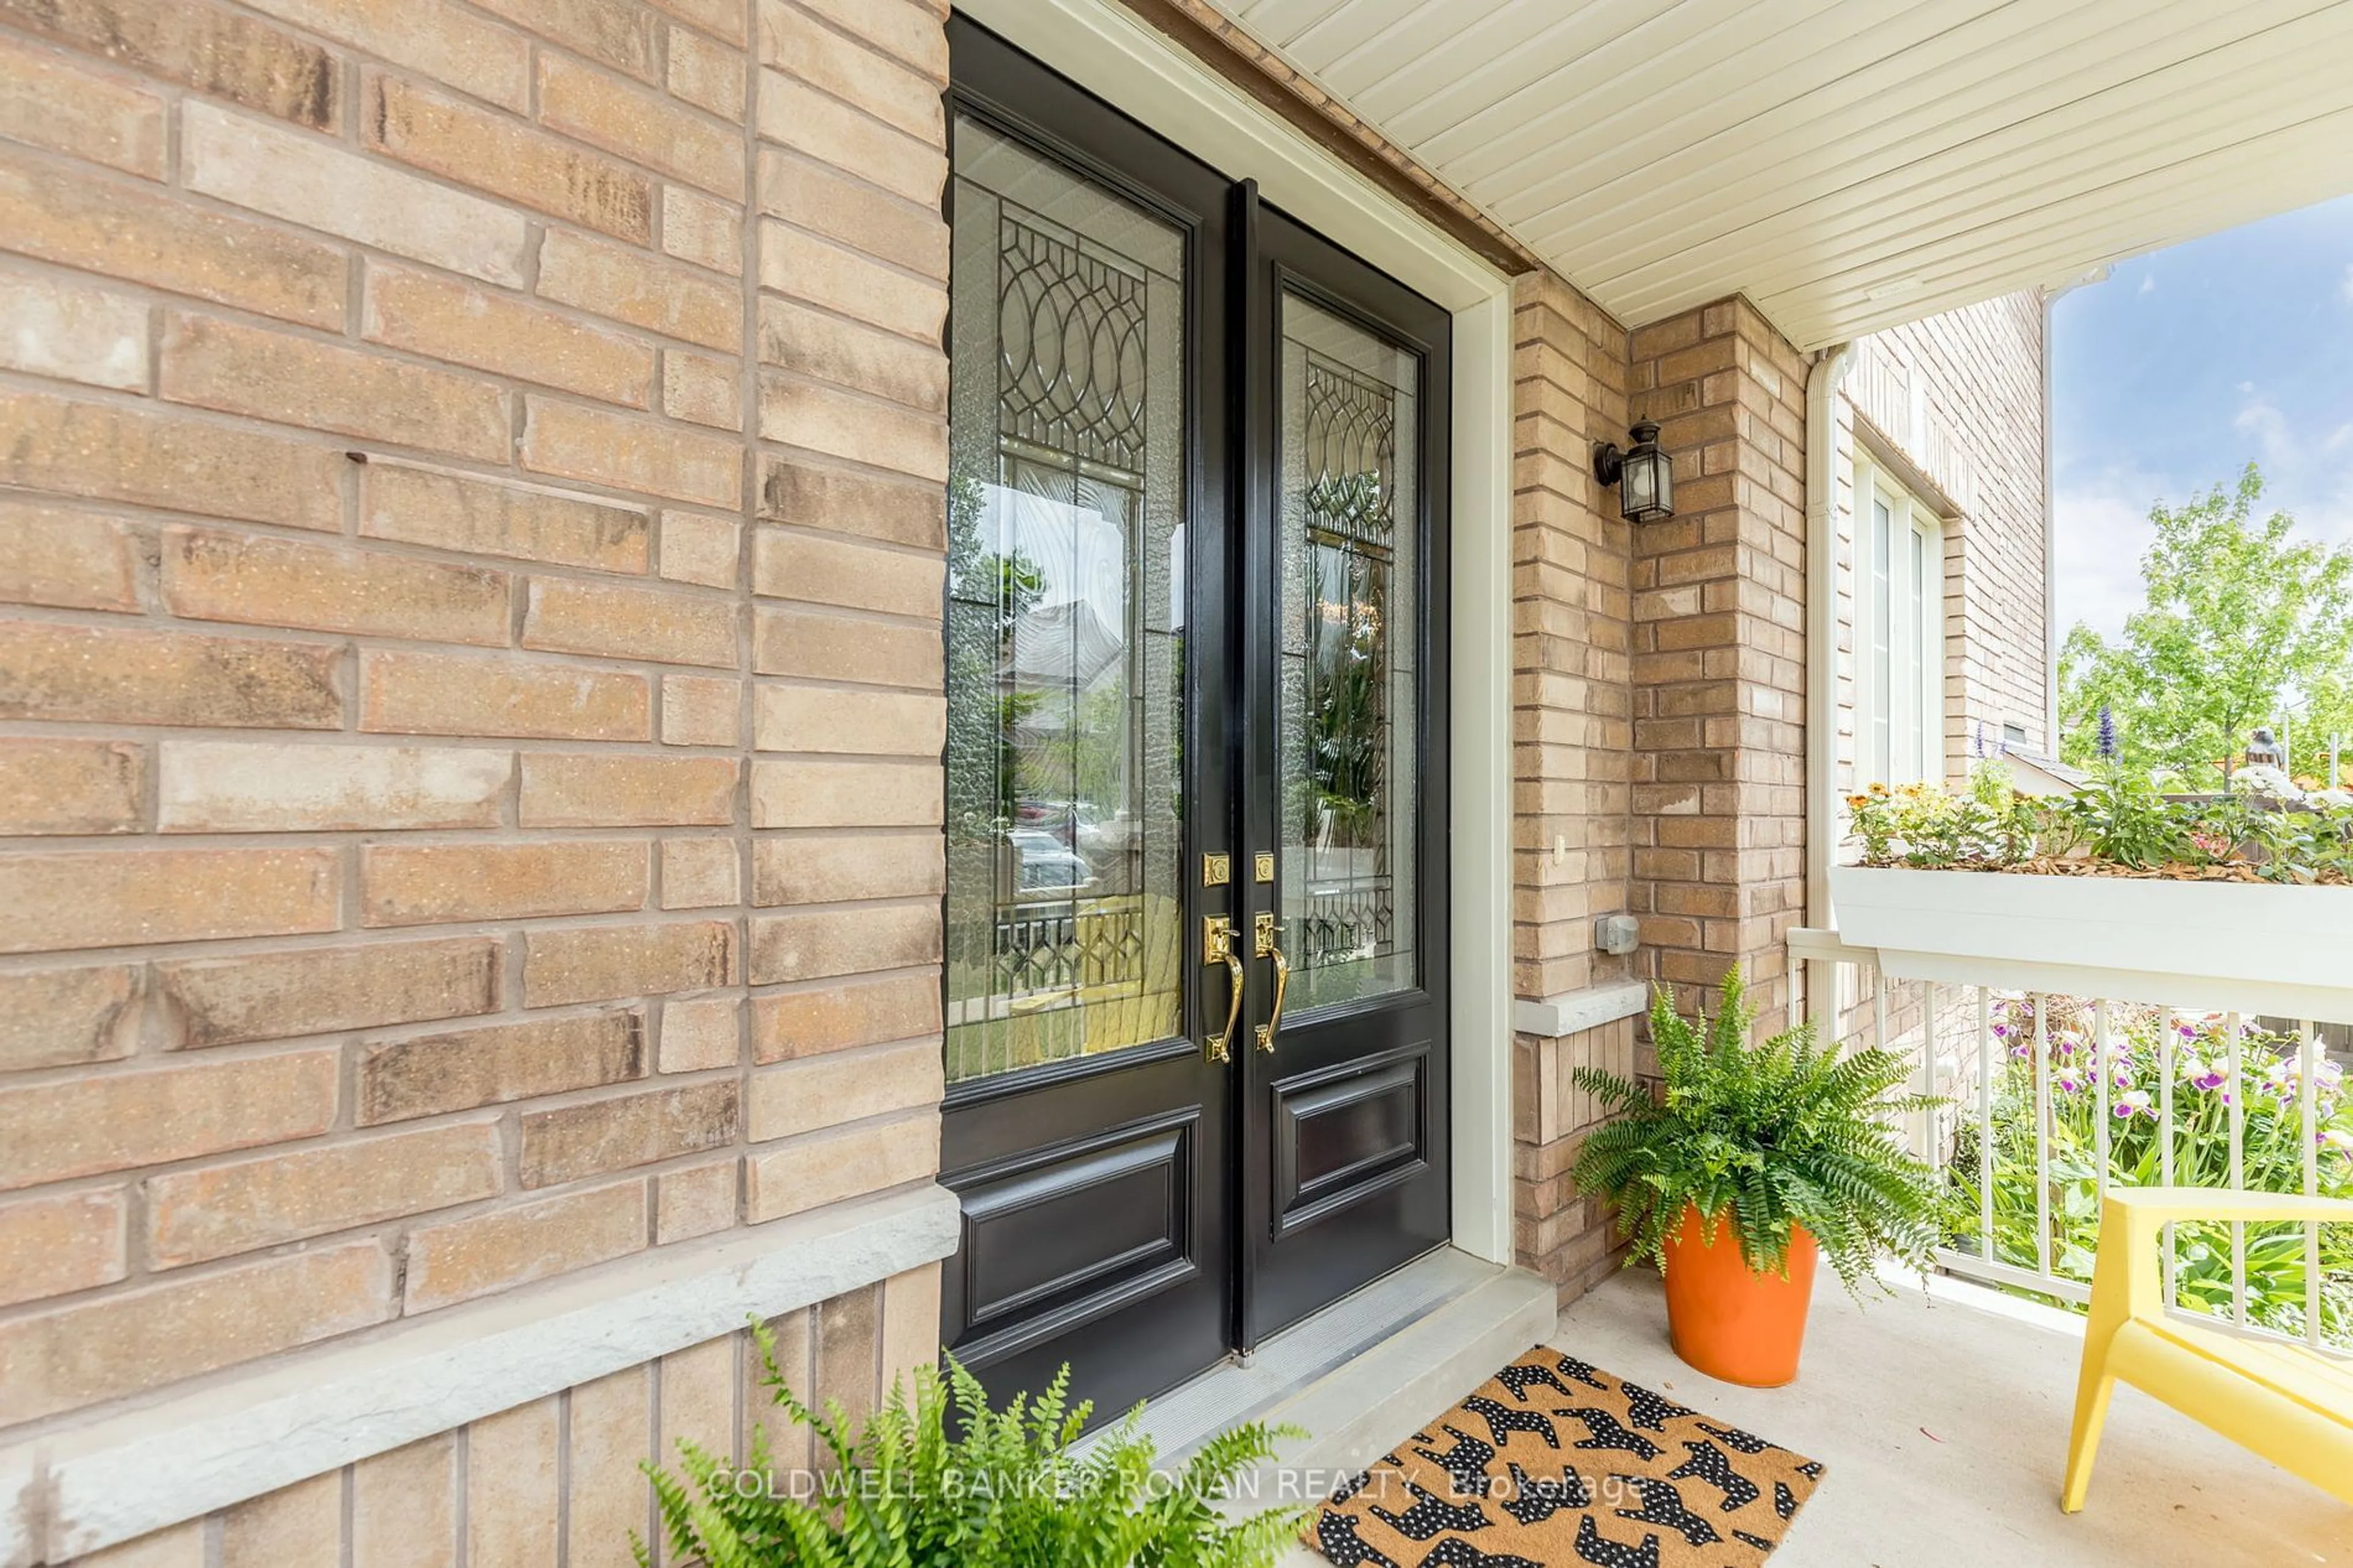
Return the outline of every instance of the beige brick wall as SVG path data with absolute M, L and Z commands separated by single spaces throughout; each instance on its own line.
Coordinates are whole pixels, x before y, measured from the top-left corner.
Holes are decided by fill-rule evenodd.
M 1623 328 L 1553 274 L 1537 272 L 1519 279 L 1514 300 L 1514 646 L 1515 994 L 1538 1000 L 1627 975 L 1627 961 L 1597 954 L 1592 942 L 1592 918 L 1630 908 L 1630 800 L 1633 698 L 1630 669 L 1632 532 L 1591 470 L 1593 442 L 1626 439 L 1626 336 Z
M 2049 754 L 2044 479 L 2047 416 L 2042 400 L 2047 309 L 2039 292 L 2024 291 L 1859 339 L 1839 402 L 1841 451 L 1854 454 L 1858 413 L 1958 509 L 1946 527 L 1944 753 L 1949 778 L 1965 777 L 1981 725 L 1989 752 L 2002 742 L 2005 723 L 2022 728 L 2027 749 Z M 1842 461 L 1839 492 L 1841 787 L 1872 782 L 1855 778 L 1854 505 L 1852 462 Z
M 650 1456 L 680 1474 L 678 1443 L 688 1440 L 724 1461 L 747 1465 L 755 1425 L 768 1436 L 773 1485 L 807 1488 L 816 1463 L 807 1434 L 777 1416 L 758 1346 L 746 1331 L 699 1344 L 78 1560 L 80 1568 L 424 1568 L 565 1563 L 571 1568 L 630 1568 L 632 1533 L 654 1546 L 656 1563 L 679 1562 L 658 1539 L 650 1488 L 638 1467 Z M 779 1373 L 805 1404 L 836 1401 L 853 1415 L 872 1409 L 892 1386 L 937 1354 L 937 1268 L 925 1268 L 839 1296 L 771 1321 Z
M 1626 438 L 1626 331 L 1554 274 L 1535 272 L 1517 279 L 1514 297 L 1514 995 L 1536 1002 L 1631 976 L 1635 961 L 1599 954 L 1593 944 L 1594 918 L 1632 908 L 1630 784 L 1634 693 L 1630 683 L 1632 532 L 1591 472 L 1591 444 Z M 1513 1044 L 1514 1248 L 1516 1259 L 1574 1297 L 1615 1265 L 1604 1212 L 1569 1189 L 1564 1173 L 1590 1115 L 1567 1084 L 1578 1065 L 1631 1071 L 1631 1020 L 1561 1039 L 1518 1034 Z
M 928 1177 L 936 1166 L 944 270 L 942 12 L 920 0 L 257 1 L 0 5 L 0 1442 L 36 1435 L 115 1399 L 680 1241 Z M 528 1469 L 545 1422 L 520 1414 L 490 1444 Z
M 1579 1194 L 1567 1176 L 1586 1135 L 1603 1120 L 1592 1097 L 1576 1089 L 1572 1077 L 1578 1068 L 1592 1067 L 1627 1078 L 1642 1071 L 1649 1055 L 1639 1018 L 1630 1017 L 1554 1039 L 1523 1035 L 1514 1039 L 1513 1089 L 1515 1261 L 1554 1282 L 1564 1306 L 1622 1265 L 1623 1250 L 1612 1231 L 1613 1211 L 1606 1202 Z

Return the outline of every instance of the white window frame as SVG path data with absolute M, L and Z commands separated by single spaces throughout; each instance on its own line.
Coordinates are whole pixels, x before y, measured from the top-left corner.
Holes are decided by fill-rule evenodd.
M 1946 774 L 1945 688 L 1945 519 L 1883 469 L 1860 456 L 1855 462 L 1855 534 L 1854 637 L 1856 662 L 1856 784 L 1942 782 Z

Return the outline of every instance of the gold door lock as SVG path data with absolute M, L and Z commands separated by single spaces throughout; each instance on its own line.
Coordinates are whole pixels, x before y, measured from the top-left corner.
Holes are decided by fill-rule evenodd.
M 1222 1033 L 1204 1039 L 1207 1057 L 1211 1063 L 1222 1064 L 1230 1061 L 1230 1043 L 1243 1004 L 1245 972 L 1243 962 L 1235 950 L 1235 931 L 1230 917 L 1217 915 L 1203 918 L 1203 962 L 1206 967 L 1224 963 L 1230 974 L 1230 996 L 1229 1011 Z
M 1282 1013 L 1289 973 L 1287 960 L 1276 942 L 1276 916 L 1271 911 L 1257 914 L 1254 924 L 1254 952 L 1256 956 L 1271 959 L 1276 971 L 1276 986 L 1271 1015 L 1267 1024 L 1258 1026 L 1255 1031 L 1257 1048 L 1271 1055 L 1275 1049 L 1275 1039 Z

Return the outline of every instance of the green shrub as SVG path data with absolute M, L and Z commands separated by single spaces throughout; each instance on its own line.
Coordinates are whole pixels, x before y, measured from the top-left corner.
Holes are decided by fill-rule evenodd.
M 1303 1523 L 1303 1510 L 1277 1509 L 1229 1522 L 1214 1503 L 1241 1472 L 1273 1456 L 1274 1439 L 1297 1433 L 1249 1423 L 1211 1438 L 1177 1471 L 1155 1470 L 1153 1444 L 1136 1427 L 1140 1407 L 1076 1456 L 1071 1451 L 1092 1410 L 1067 1404 L 1068 1366 L 1042 1394 L 1017 1396 L 995 1412 L 977 1381 L 951 1360 L 945 1375 L 919 1368 L 910 1401 L 902 1386 L 853 1433 L 839 1405 L 815 1413 L 792 1394 L 776 1364 L 773 1335 L 755 1323 L 768 1390 L 793 1425 L 812 1429 L 834 1465 L 806 1499 L 768 1485 L 774 1458 L 764 1428 L 755 1429 L 750 1458 L 742 1468 L 682 1440 L 683 1479 L 648 1465 L 674 1561 L 698 1561 L 715 1568 L 1269 1568 Z M 650 1561 L 641 1542 L 636 1551 L 641 1568 Z
M 1758 1272 L 1785 1273 L 1792 1224 L 1810 1230 L 1848 1290 L 1860 1295 L 1884 1255 L 1925 1269 L 1939 1208 L 1926 1167 L 1902 1149 L 1899 1118 L 1937 1102 L 1899 1092 L 1913 1071 L 1905 1058 L 1879 1048 L 1846 1055 L 1817 1042 L 1810 1021 L 1753 1047 L 1747 1042 L 1753 1018 L 1736 966 L 1725 977 L 1722 1010 L 1715 1020 L 1686 1021 L 1674 1012 L 1665 988 L 1657 991 L 1650 1019 L 1664 1093 L 1589 1067 L 1577 1069 L 1573 1079 L 1615 1119 L 1588 1134 L 1569 1173 L 1576 1186 L 1616 1200 L 1620 1231 L 1634 1237 L 1633 1255 L 1664 1266 L 1664 1247 L 1690 1205 L 1710 1220 L 1728 1211 L 1746 1263 Z
M 2241 790 L 2216 796 L 2176 798 L 2159 794 L 2149 780 L 2126 769 L 2108 767 L 2086 787 L 2071 794 L 2034 798 L 2016 792 L 2005 763 L 1992 758 L 1978 764 L 1963 793 L 1925 782 L 1892 787 L 1878 783 L 1848 797 L 1851 833 L 1860 843 L 1863 865 L 1917 868 L 2159 871 L 2181 877 L 2341 885 L 2353 882 L 2353 796 L 2318 791 L 2292 805 Z

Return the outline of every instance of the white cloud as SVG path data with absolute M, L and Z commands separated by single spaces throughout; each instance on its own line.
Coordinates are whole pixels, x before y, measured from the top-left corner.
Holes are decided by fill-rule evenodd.
M 2353 421 L 2343 421 L 2324 431 L 2299 425 L 2252 383 L 2239 384 L 2243 400 L 2232 424 L 2253 445 L 2242 454 L 2259 462 L 2266 484 L 2263 510 L 2285 509 L 2296 517 L 2298 535 L 2331 543 L 2353 542 Z
M 2163 487 L 2137 476 L 2116 476 L 2056 491 L 2053 499 L 2058 637 L 2078 621 L 2087 622 L 2097 631 L 2111 637 L 2119 632 L 2127 615 L 2141 606 L 2144 593 L 2138 563 L 2150 537 L 2147 517 L 2149 503 L 2160 494 Z
M 2155 291 L 2158 286 L 2157 278 L 2153 272 L 2145 272 L 2142 276 L 2136 293 L 2144 296 Z
M 2302 447 L 2285 415 L 2266 397 L 2257 393 L 2252 384 L 2242 383 L 2239 389 L 2247 398 L 2233 419 L 2233 427 L 2252 437 L 2257 446 L 2255 455 L 2267 470 L 2298 465 L 2303 456 Z

